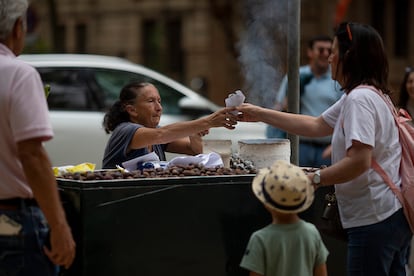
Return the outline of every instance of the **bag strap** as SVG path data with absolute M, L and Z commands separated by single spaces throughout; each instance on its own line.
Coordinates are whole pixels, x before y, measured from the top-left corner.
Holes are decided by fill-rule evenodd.
M 372 158 L 371 163 L 371 167 L 379 174 L 394 193 L 397 197 L 399 200 L 401 204 L 403 204 L 403 200 L 402 196 L 401 191 L 392 181 L 388 175 L 375 159 L 376 158 Z M 371 90 L 377 93 L 385 102 L 388 106 L 394 118 L 395 122 L 398 128 L 399 122 L 398 117 L 398 113 L 392 102 L 390 98 L 386 96 L 381 92 L 379 90 L 372 86 L 365 85 L 361 85 L 357 87 L 360 88 L 366 88 Z
M 376 158 L 372 158 L 371 162 L 371 166 L 383 179 L 390 188 L 392 190 L 399 200 L 402 205 L 403 203 L 403 199 L 401 191 L 392 181 L 388 175 L 384 170 L 378 163 L 375 159 Z
M 373 86 L 367 85 L 360 85 L 356 88 L 364 88 L 369 89 L 377 93 L 385 102 L 393 115 L 395 121 L 398 126 L 398 112 L 388 95 L 387 96 L 383 93 L 377 89 Z
M 302 96 L 303 95 L 305 90 L 305 86 L 307 86 L 311 81 L 314 77 L 312 73 L 312 72 L 308 73 L 303 73 L 299 75 L 300 91 L 300 96 Z

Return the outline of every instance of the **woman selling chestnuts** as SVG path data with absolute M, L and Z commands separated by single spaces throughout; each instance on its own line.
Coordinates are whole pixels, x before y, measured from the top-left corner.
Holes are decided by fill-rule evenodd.
M 200 154 L 203 150 L 202 141 L 202 136 L 208 134 L 210 128 L 215 127 L 224 127 L 228 129 L 234 129 L 238 119 L 231 112 L 236 108 L 223 108 L 207 116 L 192 121 L 180 122 L 161 127 L 160 128 L 159 123 L 162 112 L 161 98 L 156 87 L 149 83 L 144 83 L 134 82 L 122 87 L 119 98 L 105 115 L 103 125 L 107 133 L 112 133 L 105 149 L 103 160 L 102 168 L 107 169 L 114 168 L 126 161 L 152 152 L 156 153 L 161 161 L 165 161 L 165 151 L 175 153 L 179 153 L 192 155 Z

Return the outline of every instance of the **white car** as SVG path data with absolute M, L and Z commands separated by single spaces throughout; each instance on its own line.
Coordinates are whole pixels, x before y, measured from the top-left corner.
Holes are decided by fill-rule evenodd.
M 51 90 L 48 100 L 49 109 L 55 135 L 54 139 L 44 144 L 54 166 L 74 165 L 86 162 L 95 163 L 97 169 L 101 168 L 101 164 L 104 150 L 109 135 L 105 133 L 102 124 L 104 113 L 118 98 L 119 93 L 122 87 L 131 81 L 143 81 L 153 83 L 158 89 L 161 94 L 163 109 L 160 125 L 164 125 L 179 121 L 190 120 L 213 112 L 220 107 L 179 83 L 159 73 L 121 58 L 107 56 L 64 54 L 31 54 L 18 57 L 34 66 L 38 70 L 42 78 L 43 83 L 51 86 Z M 259 123 L 243 123 L 239 123 L 234 131 L 223 128 L 213 128 L 204 139 L 231 139 L 233 152 L 238 151 L 238 140 L 249 139 L 265 139 L 265 124 Z M 174 155 L 166 155 L 169 160 Z

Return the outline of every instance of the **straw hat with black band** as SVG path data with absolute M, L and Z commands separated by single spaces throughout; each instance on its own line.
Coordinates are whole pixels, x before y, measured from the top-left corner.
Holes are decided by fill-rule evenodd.
M 253 192 L 258 199 L 268 207 L 281 213 L 298 213 L 307 209 L 312 203 L 314 199 L 314 189 L 304 171 L 299 167 L 282 160 L 278 160 L 271 166 L 260 170 L 253 180 L 252 185 Z

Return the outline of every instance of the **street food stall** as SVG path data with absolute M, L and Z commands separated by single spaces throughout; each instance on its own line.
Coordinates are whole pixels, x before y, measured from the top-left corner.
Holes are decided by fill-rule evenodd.
M 62 271 L 62 275 L 90 276 L 121 275 L 134 275 L 157 276 L 161 275 L 202 276 L 248 275 L 238 266 L 249 238 L 253 232 L 271 222 L 271 217 L 251 191 L 251 184 L 254 174 L 228 169 L 221 169 L 220 174 L 202 175 L 193 169 L 194 175 L 175 175 L 161 176 L 154 173 L 135 175 L 112 172 L 110 180 L 103 180 L 104 175 L 101 171 L 85 173 L 73 177 L 57 179 L 64 207 L 77 244 L 77 256 L 73 265 L 68 271 Z M 328 267 L 331 275 L 345 275 L 345 243 L 323 237 L 329 250 Z
M 216 176 L 122 180 L 84 181 L 57 179 L 66 212 L 77 242 L 77 256 L 73 267 L 63 275 L 89 276 L 98 275 L 200 275 L 243 275 L 239 265 L 240 260 L 251 233 L 269 223 L 272 218 L 250 191 L 250 185 L 253 175 L 236 175 L 232 176 Z

